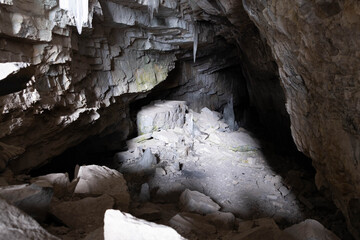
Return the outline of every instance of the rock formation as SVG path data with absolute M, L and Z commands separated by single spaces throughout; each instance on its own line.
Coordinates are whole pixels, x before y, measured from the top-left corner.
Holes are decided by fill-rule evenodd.
M 255 110 L 261 123 L 272 133 L 276 142 L 287 145 L 291 140 L 289 130 L 298 149 L 312 159 L 317 172 L 316 177 L 317 188 L 328 188 L 336 204 L 347 218 L 349 228 L 356 238 L 360 240 L 360 176 L 358 164 L 360 160 L 360 76 L 359 72 L 360 24 L 360 3 L 355 0 L 342 1 L 328 0 L 267 1 L 253 0 L 200 0 L 147 0 L 90 0 L 88 4 L 68 5 L 69 1 L 41 0 L 0 0 L 0 170 L 11 169 L 17 174 L 45 164 L 52 158 L 92 136 L 114 134 L 120 140 L 126 140 L 133 130 L 129 108 L 130 104 L 149 96 L 188 101 L 191 108 L 198 111 L 203 107 L 222 111 L 232 98 L 236 117 L 243 124 L 249 121 L 248 112 Z M 81 14 L 71 9 L 81 6 Z

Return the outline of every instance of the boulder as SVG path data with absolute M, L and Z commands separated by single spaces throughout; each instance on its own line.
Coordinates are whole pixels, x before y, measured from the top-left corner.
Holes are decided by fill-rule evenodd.
M 117 207 L 127 212 L 129 205 L 130 197 L 126 183 L 125 179 L 121 173 L 113 169 L 104 166 L 90 165 L 88 166 L 81 166 L 78 172 L 79 181 L 75 189 L 75 194 L 94 195 L 98 195 L 107 194 L 111 196 L 115 199 Z
M 102 226 L 103 224 L 103 217 L 106 210 L 113 208 L 115 202 L 113 198 L 108 195 L 103 195 L 97 198 L 91 197 L 85 198 L 77 201 L 73 201 L 63 202 L 51 207 L 50 212 L 57 218 L 69 227 L 75 229 L 81 229 L 87 231 L 85 232 L 91 231 Z
M 294 240 L 294 238 L 293 238 L 286 233 L 280 230 L 279 228 L 276 224 L 273 219 L 267 218 L 261 218 L 263 219 L 259 219 L 248 221 L 241 222 L 240 221 L 238 231 L 240 233 L 233 237 L 233 239 L 240 240 L 249 240 L 247 239 L 256 240 L 264 240 L 262 239 L 271 240 Z
M 51 185 L 44 181 L 42 182 L 37 182 L 30 185 L 26 184 L 20 185 L 12 185 L 8 186 L 0 187 L 0 197 L 6 200 L 10 203 L 19 208 L 36 219 L 40 221 L 44 220 L 46 216 L 51 200 L 53 196 L 53 189 Z
M 38 224 L 34 219 L 29 216 L 25 214 L 20 210 L 14 206 L 11 205 L 4 200 L 0 198 L 0 239 L 5 240 L 20 240 L 37 239 L 42 240 L 40 239 L 53 240 L 58 240 L 60 239 L 54 236 L 49 233 Z
M 202 214 L 206 214 L 218 211 L 221 207 L 216 203 L 209 197 L 197 191 L 192 191 L 188 189 L 187 189 L 181 194 L 179 203 L 182 210 L 183 211 L 194 212 Z
M 182 101 L 158 101 L 154 103 L 144 107 L 138 112 L 137 116 L 137 120 L 138 134 L 140 135 L 163 129 L 172 129 L 176 127 L 182 127 L 185 122 L 185 116 L 187 109 L 186 102 Z
M 120 168 L 120 171 L 126 173 L 147 173 L 151 172 L 155 170 L 155 166 L 157 162 L 156 156 L 152 153 L 150 148 L 147 148 L 140 158 L 130 161 L 123 162 Z
M 288 233 L 290 235 L 296 240 L 340 240 L 336 235 L 324 227 L 322 224 L 315 220 L 311 219 L 308 219 L 298 224 L 296 224 L 290 227 L 285 229 L 284 232 Z
M 206 217 L 198 214 L 192 213 L 187 213 L 183 212 L 185 213 L 180 213 L 175 215 L 174 217 L 170 219 L 169 223 L 171 227 L 175 228 L 178 232 L 187 236 L 191 234 L 196 234 L 196 236 L 201 236 L 203 237 L 208 235 L 209 233 L 214 234 L 216 233 L 216 229 L 212 224 L 208 223 Z
M 180 235 L 173 229 L 167 226 L 157 224 L 136 218 L 128 213 L 124 213 L 120 211 L 116 210 L 107 210 L 105 214 L 104 225 L 104 234 L 105 240 L 131 240 L 135 239 L 140 240 L 184 240 L 184 238 Z
M 72 183 L 70 183 L 68 173 L 52 173 L 54 174 L 49 174 L 42 176 L 37 177 L 33 179 L 32 178 L 32 182 L 41 181 L 45 181 L 49 182 L 52 186 L 54 191 L 54 196 L 58 198 L 61 198 L 67 195 L 71 195 L 73 193 L 74 189 L 75 186 L 73 186 L 76 181 Z

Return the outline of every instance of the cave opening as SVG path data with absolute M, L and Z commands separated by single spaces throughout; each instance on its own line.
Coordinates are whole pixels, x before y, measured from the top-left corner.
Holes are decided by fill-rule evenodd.
M 28 1 L 0 1 L 0 67 L 0 207 L 13 212 L 3 198 L 35 219 L 41 226 L 28 220 L 42 235 L 41 239 L 53 239 L 51 234 L 64 239 L 113 239 L 115 230 L 120 235 L 140 236 L 147 227 L 158 229 L 148 234 L 160 234 L 162 230 L 177 231 L 169 239 L 183 239 L 178 233 L 189 239 L 248 239 L 256 236 L 262 239 L 291 239 L 288 234 L 297 235 L 312 233 L 332 239 L 353 239 L 349 230 L 356 238 L 359 202 L 355 188 L 356 175 L 358 152 L 355 102 L 344 110 L 341 101 L 345 96 L 349 101 L 355 84 L 339 85 L 336 81 L 346 69 L 332 63 L 341 50 L 337 41 L 325 40 L 312 32 L 314 26 L 332 31 L 339 28 L 326 18 L 336 17 L 342 10 L 342 4 L 307 3 L 300 7 L 294 3 L 290 10 L 281 3 L 273 5 L 265 1 L 217 0 L 148 0 L 124 1 L 120 0 Z M 26 224 L 9 222 L 20 229 Z M 342 57 L 354 51 L 346 50 Z M 347 87 L 343 97 L 341 89 Z
M 71 181 L 76 177 L 79 166 L 95 164 L 117 170 L 124 174 L 131 197 L 131 202 L 128 211 L 135 216 L 166 225 L 178 210 L 178 203 L 184 190 L 198 191 L 208 196 L 220 205 L 222 211 L 232 213 L 236 218 L 247 220 L 262 218 L 273 218 L 282 229 L 308 218 L 316 219 L 339 236 L 351 239 L 345 228 L 345 219 L 329 198 L 329 192 L 316 190 L 315 181 L 315 172 L 310 159 L 297 150 L 290 134 L 289 119 L 282 119 L 274 113 L 268 113 L 276 109 L 259 109 L 252 102 L 249 91 L 248 80 L 238 55 L 238 49 L 232 45 L 226 45 L 221 38 L 222 52 L 199 48 L 197 61 L 195 63 L 187 56 L 175 63 L 175 67 L 166 79 L 150 91 L 135 97 L 130 104 L 127 113 L 129 119 L 110 127 L 117 130 L 105 129 L 103 133 L 91 137 L 52 159 L 46 164 L 29 172 L 32 177 L 36 177 L 51 173 L 68 172 Z M 281 89 L 279 79 L 271 79 L 272 89 Z M 217 66 L 224 58 L 230 58 L 231 65 Z M 48 224 L 60 224 L 57 219 L 50 218 Z M 260 118 L 265 114 L 268 118 L 265 125 Z M 189 133 L 189 118 L 193 125 Z M 184 123 L 177 125 L 179 118 Z

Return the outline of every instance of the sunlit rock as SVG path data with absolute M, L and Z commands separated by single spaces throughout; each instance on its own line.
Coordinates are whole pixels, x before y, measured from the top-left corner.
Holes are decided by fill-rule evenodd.
M 121 235 L 121 239 L 128 240 L 136 239 L 159 240 L 166 240 L 170 239 L 179 240 L 185 239 L 180 235 L 173 229 L 167 226 L 157 224 L 149 222 L 144 220 L 138 219 L 129 214 L 116 210 L 107 210 L 105 214 L 104 223 L 104 232 L 105 240 L 117 240 Z

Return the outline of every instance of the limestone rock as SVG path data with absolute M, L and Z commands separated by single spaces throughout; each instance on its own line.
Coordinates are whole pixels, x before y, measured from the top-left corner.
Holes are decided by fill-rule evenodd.
M 7 240 L 19 240 L 36 239 L 40 239 L 58 240 L 60 239 L 50 234 L 37 223 L 34 219 L 29 216 L 25 214 L 17 208 L 9 204 L 4 200 L 0 197 L 0 230 L 1 234 L 0 239 Z
M 62 202 L 56 205 L 51 207 L 50 211 L 54 216 L 60 220 L 65 224 L 71 228 L 76 229 L 81 229 L 87 231 L 91 231 L 103 225 L 103 219 L 105 211 L 114 207 L 115 202 L 113 198 L 108 195 L 103 195 L 96 198 L 90 197 L 86 198 L 76 201 L 72 201 Z
M 140 135 L 163 129 L 172 129 L 176 127 L 182 127 L 185 122 L 185 116 L 187 107 L 184 101 L 159 101 L 147 106 L 142 108 L 137 115 L 137 124 L 139 136 Z
M 206 221 L 206 217 L 193 213 L 179 213 L 172 218 L 170 219 L 169 224 L 178 231 L 182 234 L 187 235 L 185 236 L 191 235 L 191 233 L 201 236 L 209 236 L 207 235 L 216 233 L 216 228 L 212 225 L 207 222 Z
M 45 182 L 37 182 L 30 185 L 26 184 L 20 185 L 13 185 L 2 187 L 0 187 L 0 197 L 6 200 L 10 203 L 14 205 L 38 220 L 43 220 L 46 216 L 53 194 L 53 188 L 49 183 Z
M 211 198 L 199 192 L 187 189 L 181 194 L 180 199 L 180 208 L 184 211 L 194 212 L 202 214 L 206 214 L 218 211 L 221 207 L 213 201 L 212 202 Z
M 130 173 L 139 173 L 137 174 L 149 173 L 153 171 L 157 162 L 157 160 L 154 154 L 152 153 L 150 148 L 148 148 L 143 152 L 141 157 L 137 159 L 133 159 L 132 161 L 126 161 L 122 162 L 120 169 L 121 172 Z
M 263 218 L 262 219 L 258 219 L 251 221 L 240 222 L 238 232 L 239 232 L 234 239 L 243 240 L 250 239 L 259 240 L 263 239 L 276 240 L 295 240 L 289 235 L 281 231 L 276 224 L 273 219 Z
M 128 240 L 137 239 L 142 240 L 166 240 L 170 239 L 179 240 L 183 240 L 184 238 L 178 234 L 175 230 L 167 226 L 157 224 L 149 222 L 144 220 L 138 219 L 129 214 L 116 210 L 107 210 L 105 214 L 104 223 L 104 232 L 105 240 L 115 240 L 119 239 Z
M 296 240 L 339 240 L 339 238 L 333 233 L 324 227 L 322 224 L 315 220 L 309 219 L 306 220 L 298 224 L 296 224 L 290 227 L 285 229 L 284 232 L 288 233 L 290 235 Z
M 69 177 L 67 173 L 52 173 L 54 174 L 49 174 L 42 176 L 37 177 L 33 179 L 32 178 L 32 182 L 42 181 L 46 181 L 52 185 L 54 192 L 54 196 L 58 198 L 61 198 L 67 195 L 71 195 L 73 193 L 74 189 L 74 188 L 70 182 Z M 76 180 L 75 183 L 76 185 Z
M 87 166 L 81 166 L 78 173 L 77 177 L 80 179 L 75 189 L 75 194 L 96 195 L 108 194 L 113 197 L 116 202 L 116 206 L 122 209 L 127 211 L 129 204 L 130 200 L 130 196 L 128 190 L 125 179 L 121 173 L 117 171 L 104 166 L 91 165 Z

